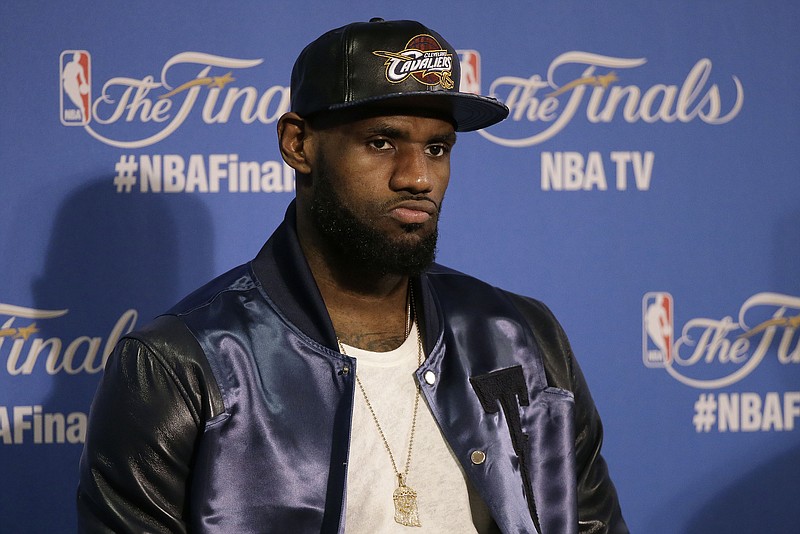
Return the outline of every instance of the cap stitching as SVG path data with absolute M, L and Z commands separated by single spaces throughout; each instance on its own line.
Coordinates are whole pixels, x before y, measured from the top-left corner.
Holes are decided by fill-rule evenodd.
M 350 81 L 351 59 L 351 52 L 352 48 L 351 37 L 351 28 L 347 27 L 344 32 L 343 37 L 342 48 L 344 69 L 343 98 L 342 102 L 349 102 L 352 97 L 352 90 Z

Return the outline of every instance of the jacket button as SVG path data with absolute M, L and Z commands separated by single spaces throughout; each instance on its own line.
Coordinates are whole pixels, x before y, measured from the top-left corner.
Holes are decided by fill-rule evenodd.
M 480 465 L 484 463 L 486 459 L 486 454 L 480 450 L 476 450 L 471 453 L 470 458 L 474 465 Z
M 436 381 L 436 376 L 434 372 L 429 370 L 424 373 L 424 379 L 428 385 L 434 385 Z

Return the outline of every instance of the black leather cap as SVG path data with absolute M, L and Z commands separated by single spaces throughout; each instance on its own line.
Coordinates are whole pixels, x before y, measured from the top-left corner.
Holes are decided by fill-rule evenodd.
M 302 116 L 307 117 L 320 112 L 370 106 L 379 108 L 428 110 L 444 114 L 454 122 L 456 131 L 471 131 L 487 127 L 504 119 L 510 111 L 504 104 L 493 98 L 460 92 L 460 63 L 455 50 L 438 34 L 416 21 L 387 21 L 373 18 L 370 22 L 357 22 L 327 32 L 311 43 L 301 52 L 294 65 L 291 82 L 291 110 Z

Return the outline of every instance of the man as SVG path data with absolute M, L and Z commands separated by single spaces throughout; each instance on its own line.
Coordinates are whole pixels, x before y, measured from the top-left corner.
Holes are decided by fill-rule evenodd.
M 483 128 L 504 119 L 509 110 L 493 99 L 458 92 L 459 68 L 456 51 L 436 33 L 416 22 L 371 20 L 327 32 L 301 52 L 292 74 L 292 110 L 280 119 L 277 135 L 284 160 L 297 171 L 297 194 L 282 223 L 255 259 L 204 286 L 150 325 L 122 340 L 110 359 L 93 405 L 81 470 L 78 506 L 82 531 L 311 532 L 544 532 L 627 532 L 601 452 L 601 425 L 587 388 L 559 324 L 542 304 L 498 289 L 433 263 L 439 214 L 449 178 L 449 158 L 458 132 Z

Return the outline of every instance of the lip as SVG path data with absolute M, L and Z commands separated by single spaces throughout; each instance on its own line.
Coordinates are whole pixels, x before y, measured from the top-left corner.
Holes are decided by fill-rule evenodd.
M 406 224 L 420 224 L 425 222 L 432 218 L 438 211 L 435 203 L 431 200 L 405 200 L 396 204 L 388 211 L 388 215 L 399 222 Z

